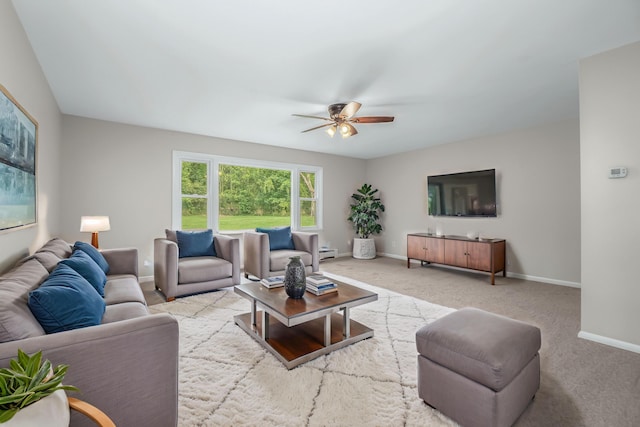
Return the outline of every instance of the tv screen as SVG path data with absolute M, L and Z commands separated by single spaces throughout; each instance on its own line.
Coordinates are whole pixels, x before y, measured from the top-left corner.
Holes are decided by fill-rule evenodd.
M 428 203 L 429 215 L 438 216 L 483 217 L 496 217 L 496 192 L 495 169 L 440 175 L 428 176 Z

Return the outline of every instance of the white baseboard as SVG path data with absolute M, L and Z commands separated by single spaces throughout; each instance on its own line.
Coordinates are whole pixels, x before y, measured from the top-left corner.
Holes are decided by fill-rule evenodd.
M 407 257 L 395 254 L 383 253 L 377 253 L 377 256 L 387 257 L 390 258 L 402 260 L 407 260 Z
M 582 288 L 580 283 L 561 280 L 541 277 L 528 275 L 517 273 L 507 272 L 507 276 L 510 277 L 527 280 L 545 283 L 576 288 Z
M 507 270 L 507 277 L 533 281 L 545 283 L 576 288 L 582 288 L 580 283 L 561 280 L 542 277 L 510 272 Z M 395 254 L 379 253 L 377 255 L 406 261 L 408 257 Z M 452 269 L 463 271 L 473 271 L 469 270 L 441 264 L 437 264 L 437 265 Z
M 630 343 L 599 335 L 598 335 L 583 331 L 578 332 L 578 337 L 584 339 L 617 348 L 637 353 L 640 353 L 640 345 Z
M 139 276 L 139 281 L 140 283 L 145 282 L 154 281 L 154 276 L 152 275 L 148 276 Z

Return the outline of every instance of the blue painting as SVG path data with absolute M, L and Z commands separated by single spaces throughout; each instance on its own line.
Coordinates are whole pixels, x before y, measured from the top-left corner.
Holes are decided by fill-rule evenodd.
M 36 165 L 37 123 L 17 102 L 1 84 L 0 86 L 0 230 L 16 229 L 35 224 L 37 220 L 36 211 L 37 200 L 36 193 Z

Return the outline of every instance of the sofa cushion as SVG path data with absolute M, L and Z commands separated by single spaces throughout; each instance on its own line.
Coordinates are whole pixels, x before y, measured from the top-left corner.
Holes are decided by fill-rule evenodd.
M 99 325 L 105 310 L 105 302 L 91 285 L 79 274 L 69 266 L 60 264 L 40 286 L 29 293 L 28 306 L 46 333 L 53 333 L 85 327 Z
M 59 264 L 66 265 L 70 267 L 90 283 L 96 290 L 100 296 L 104 297 L 104 288 L 107 278 L 104 272 L 93 259 L 82 250 L 75 250 L 71 257 L 60 261 Z
M 295 248 L 291 233 L 291 227 L 281 227 L 279 228 L 256 228 L 256 232 L 266 233 L 269 238 L 269 247 L 271 251 L 275 250 L 279 250 L 286 249 L 294 250 Z
M 232 276 L 232 264 L 224 259 L 213 257 L 191 257 L 189 258 L 182 258 L 178 260 L 178 284 L 184 284 L 211 281 L 226 278 Z
M 146 304 L 143 292 L 135 276 L 129 275 L 120 275 L 116 277 L 109 277 L 104 289 L 104 299 L 107 306 L 115 304 L 130 302 L 134 302 Z
M 421 328 L 416 334 L 416 344 L 418 352 L 428 359 L 457 373 L 497 391 L 501 390 L 534 358 L 541 346 L 540 328 L 519 321 L 471 307 L 466 307 L 441 318 Z
M 56 254 L 52 252 L 42 251 L 38 251 L 32 255 L 32 258 L 37 260 L 46 268 L 48 272 L 52 272 L 56 267 L 61 258 L 56 255 Z
M 53 238 L 40 248 L 37 252 L 50 252 L 56 255 L 59 259 L 67 258 L 71 255 L 72 251 L 71 245 L 62 239 L 58 238 Z
M 74 245 L 74 250 L 80 250 L 84 251 L 87 255 L 93 259 L 103 271 L 105 274 L 109 274 L 109 264 L 101 253 L 94 247 L 88 243 L 84 242 L 77 241 Z
M 0 342 L 5 342 L 44 335 L 44 330 L 32 314 L 27 304 L 29 292 L 38 287 L 43 280 L 48 276 L 47 270 L 36 259 L 30 259 L 0 277 Z
M 270 271 L 277 271 L 284 270 L 286 266 L 290 260 L 289 258 L 293 256 L 300 256 L 301 260 L 305 266 L 311 266 L 312 262 L 312 255 L 308 252 L 292 250 L 277 250 L 275 251 L 271 251 L 269 256 L 270 260 Z
M 208 230 L 187 232 L 178 230 L 176 233 L 178 244 L 179 254 L 179 258 L 189 257 L 193 257 L 216 256 L 213 233 L 211 229 Z
M 124 303 L 108 305 L 102 318 L 102 323 L 105 324 L 145 316 L 149 314 L 146 305 L 136 302 L 126 302 Z

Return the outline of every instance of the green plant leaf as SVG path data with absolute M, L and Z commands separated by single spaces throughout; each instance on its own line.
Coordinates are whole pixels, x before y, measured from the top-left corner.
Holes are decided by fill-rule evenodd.
M 17 413 L 19 409 L 17 408 L 13 408 L 9 409 L 0 409 L 0 423 L 4 423 L 10 420 Z
M 4 405 L 12 403 L 20 402 L 23 399 L 29 396 L 29 392 L 22 392 L 20 393 L 13 393 L 12 395 L 0 397 L 0 405 Z
M 10 360 L 10 369 L 6 368 L 0 369 L 0 416 L 10 420 L 18 409 L 27 406 L 48 396 L 57 390 L 79 391 L 76 387 L 69 385 L 62 385 L 62 381 L 68 369 L 68 365 L 60 365 L 53 369 L 51 362 L 47 360 L 42 361 L 42 353 L 38 352 L 30 356 L 18 349 L 18 358 Z

